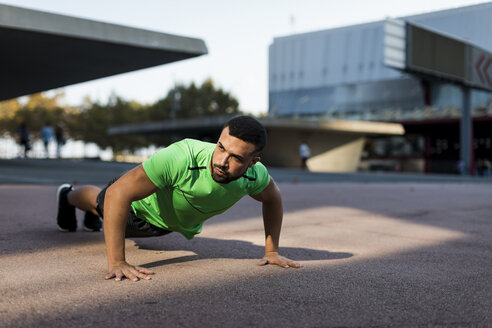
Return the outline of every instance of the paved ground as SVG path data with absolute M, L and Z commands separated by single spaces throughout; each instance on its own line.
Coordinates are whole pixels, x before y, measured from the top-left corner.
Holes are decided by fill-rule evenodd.
M 103 233 L 59 233 L 54 226 L 55 208 L 54 195 L 57 183 L 74 175 L 79 182 L 100 184 L 132 165 L 46 161 L 0 161 L 0 223 L 0 322 L 2 327 L 133 327 L 137 326 L 212 327 L 487 327 L 492 326 L 492 185 L 488 180 L 445 177 L 382 175 L 319 175 L 286 170 L 271 170 L 284 195 L 285 217 L 281 241 L 283 254 L 304 263 L 303 269 L 284 269 L 272 266 L 258 267 L 255 262 L 262 256 L 263 236 L 260 207 L 253 199 L 245 198 L 230 210 L 206 223 L 203 233 L 190 242 L 176 233 L 159 238 L 127 240 L 127 254 L 130 262 L 151 268 L 157 273 L 151 281 L 103 281 L 106 265 Z
M 137 164 L 94 161 L 66 160 L 19 159 L 5 160 L 0 160 L 0 184 L 7 184 L 11 183 L 18 184 L 55 185 L 72 181 L 77 183 L 88 184 L 104 184 L 113 178 L 136 166 Z M 394 173 L 350 173 L 346 174 L 334 173 L 315 173 L 289 169 L 269 168 L 271 175 L 279 182 L 289 182 L 322 183 L 326 182 L 387 183 L 403 182 L 420 183 L 481 183 L 492 184 L 492 178 L 467 177 L 454 175 L 433 175 Z

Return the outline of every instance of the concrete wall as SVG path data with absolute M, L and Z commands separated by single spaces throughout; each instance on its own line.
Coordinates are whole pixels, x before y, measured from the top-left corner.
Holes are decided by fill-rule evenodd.
M 280 167 L 300 168 L 299 146 L 303 141 L 310 147 L 311 153 L 311 157 L 308 161 L 308 168 L 313 171 L 328 172 L 352 172 L 356 171 L 359 163 L 361 154 L 365 139 L 359 134 L 334 134 L 336 133 L 317 130 L 287 129 L 267 129 L 269 138 L 267 145 L 263 152 L 262 158 L 262 162 L 268 165 Z
M 365 138 L 359 138 L 354 140 L 330 149 L 322 153 L 312 157 L 308 160 L 307 165 L 310 171 L 325 172 L 353 172 L 357 171 L 363 147 L 365 142 Z

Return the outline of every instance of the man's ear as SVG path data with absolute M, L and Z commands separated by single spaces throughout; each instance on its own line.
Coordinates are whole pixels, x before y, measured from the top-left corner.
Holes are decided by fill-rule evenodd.
M 248 166 L 248 167 L 252 167 L 253 166 L 259 161 L 260 161 L 261 157 L 257 156 L 253 157 L 253 158 Z

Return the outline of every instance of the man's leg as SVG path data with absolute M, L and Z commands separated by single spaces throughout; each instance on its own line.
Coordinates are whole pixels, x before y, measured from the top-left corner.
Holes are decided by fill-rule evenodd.
M 49 145 L 47 141 L 44 141 L 45 153 L 47 159 L 49 156 L 49 152 L 48 145 Z
M 102 189 L 95 186 L 88 185 L 69 191 L 67 194 L 68 203 L 73 206 L 77 208 L 86 212 L 90 212 L 95 215 L 99 215 L 96 209 L 97 207 L 97 197 L 101 190 Z
M 107 189 L 116 179 L 114 179 L 104 190 L 94 186 L 85 186 L 72 190 L 72 186 L 67 184 L 59 187 L 58 195 L 59 204 L 58 226 L 61 231 L 75 231 L 77 225 L 75 215 L 75 208 L 85 211 L 84 230 L 89 231 L 99 231 L 102 225 L 99 215 L 103 216 L 105 192 Z M 152 237 L 161 236 L 169 233 L 172 231 L 157 227 L 137 217 L 134 212 L 130 209 L 125 233 L 126 237 Z M 60 215 L 60 213 L 65 213 L 65 215 Z
M 72 232 L 77 230 L 77 223 L 75 211 L 76 208 L 85 211 L 85 215 L 83 225 L 84 231 L 100 231 L 102 224 L 97 211 L 97 197 L 101 189 L 94 186 L 84 186 L 74 190 L 71 185 L 67 184 L 59 186 L 57 193 L 58 210 L 57 223 L 59 230 L 65 232 Z

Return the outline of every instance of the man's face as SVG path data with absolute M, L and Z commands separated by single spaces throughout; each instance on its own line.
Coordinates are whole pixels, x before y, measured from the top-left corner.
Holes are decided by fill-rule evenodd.
M 255 146 L 252 144 L 244 141 L 229 134 L 229 127 L 225 127 L 220 136 L 213 154 L 210 167 L 213 179 L 219 183 L 228 183 L 238 179 L 245 173 L 248 168 L 253 166 L 260 159 L 255 152 Z

